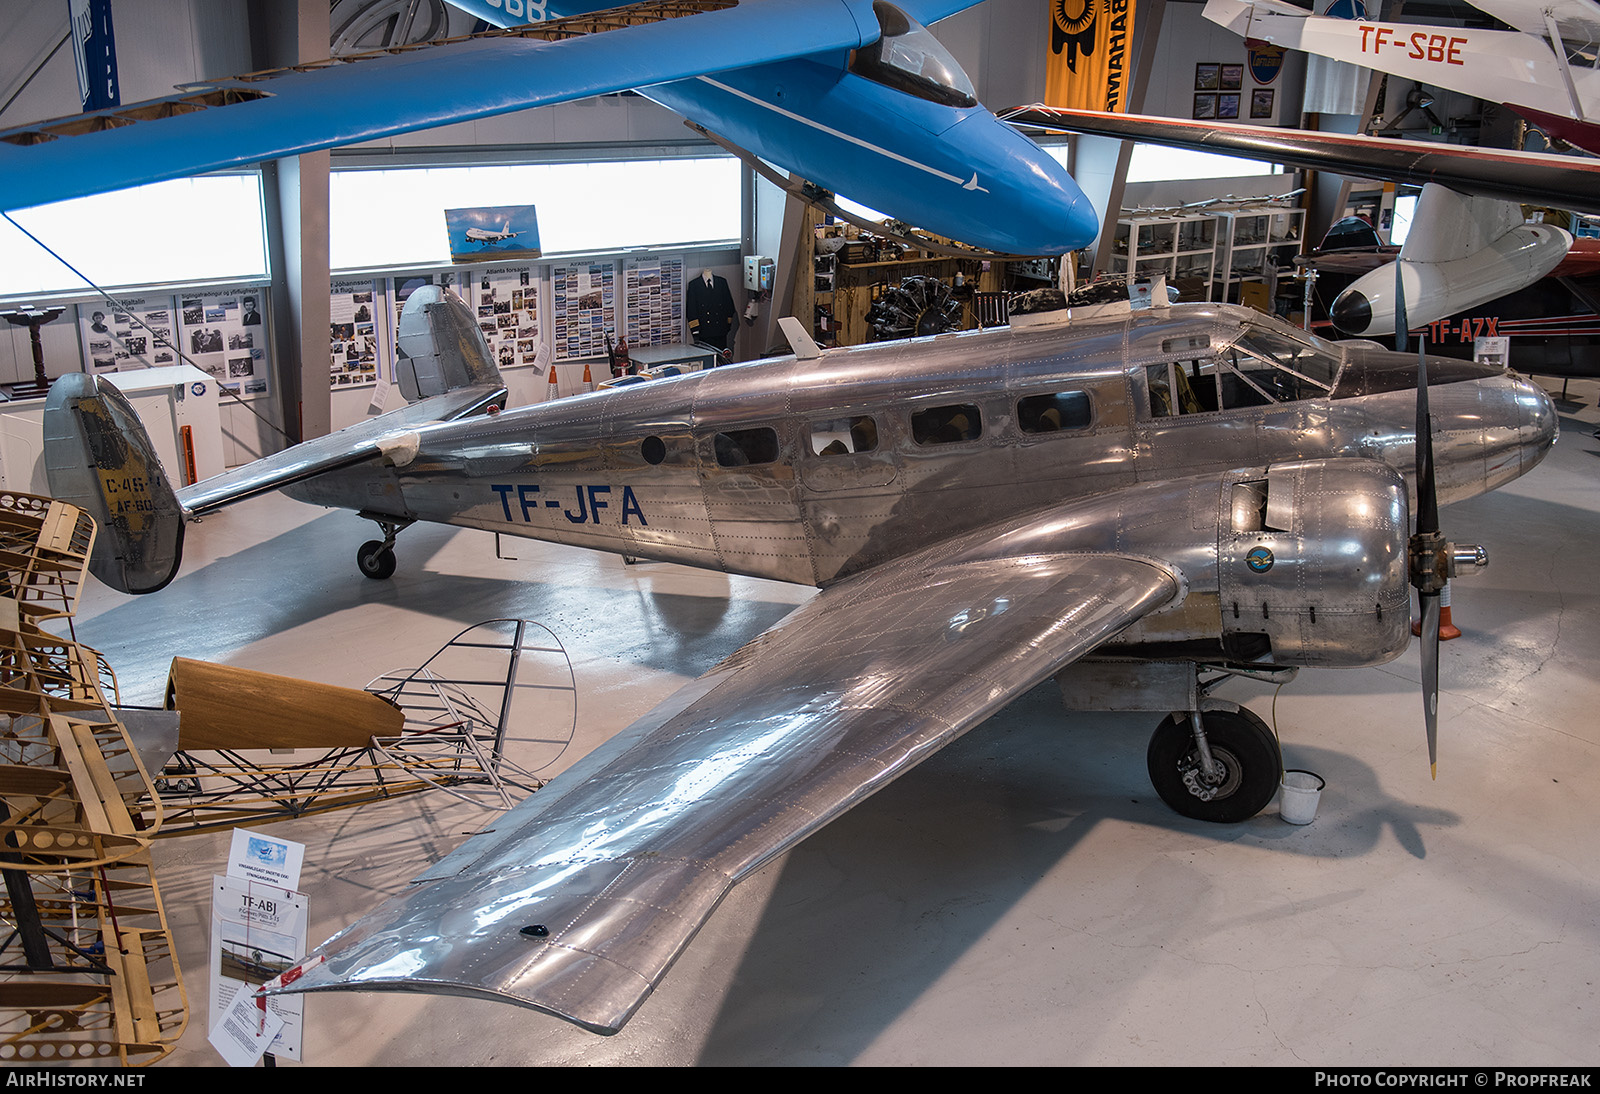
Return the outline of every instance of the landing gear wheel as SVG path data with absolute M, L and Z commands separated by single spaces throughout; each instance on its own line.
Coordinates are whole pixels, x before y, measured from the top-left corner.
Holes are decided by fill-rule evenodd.
M 397 562 L 394 552 L 385 542 L 376 540 L 366 542 L 358 549 L 357 556 L 358 567 L 364 576 L 376 580 L 382 580 L 391 577 L 396 570 Z
M 1203 712 L 1202 721 L 1212 758 L 1220 765 L 1220 780 L 1208 781 L 1201 772 L 1200 755 L 1187 713 L 1174 713 L 1159 725 L 1152 737 L 1147 752 L 1148 771 L 1155 791 L 1170 808 L 1186 817 L 1218 823 L 1237 823 L 1251 818 L 1270 802 L 1278 787 L 1282 765 L 1280 749 L 1268 726 L 1249 710 L 1212 710 Z

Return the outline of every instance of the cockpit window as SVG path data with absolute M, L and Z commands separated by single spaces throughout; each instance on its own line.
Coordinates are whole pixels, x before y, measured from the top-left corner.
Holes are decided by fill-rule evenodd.
M 1273 329 L 1254 327 L 1247 329 L 1236 345 L 1247 352 L 1273 363 L 1314 382 L 1325 390 L 1331 388 L 1341 360 L 1338 350 L 1309 335 L 1303 340 Z
M 923 99 L 950 106 L 969 107 L 977 105 L 976 91 L 970 80 L 953 57 L 929 31 L 892 4 L 879 0 L 872 6 L 881 28 L 880 40 L 855 52 L 850 67 L 856 74 Z

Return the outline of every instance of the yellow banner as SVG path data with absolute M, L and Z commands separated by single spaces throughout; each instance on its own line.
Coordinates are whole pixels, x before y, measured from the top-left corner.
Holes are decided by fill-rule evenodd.
M 1051 44 L 1047 59 L 1046 104 L 1073 109 L 1126 112 L 1135 0 L 1050 0 Z

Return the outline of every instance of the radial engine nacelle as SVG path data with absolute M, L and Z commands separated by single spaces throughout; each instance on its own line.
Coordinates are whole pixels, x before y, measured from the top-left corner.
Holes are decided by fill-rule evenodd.
M 1463 195 L 1432 183 L 1424 188 L 1410 233 L 1399 255 L 1409 328 L 1416 329 L 1531 285 L 1554 269 L 1566 255 L 1573 238 L 1565 231 L 1550 225 L 1523 223 L 1520 207 L 1512 202 Z M 1353 336 L 1382 337 L 1394 333 L 1396 277 L 1392 264 L 1365 274 L 1340 294 L 1330 309 L 1330 317 L 1338 330 Z

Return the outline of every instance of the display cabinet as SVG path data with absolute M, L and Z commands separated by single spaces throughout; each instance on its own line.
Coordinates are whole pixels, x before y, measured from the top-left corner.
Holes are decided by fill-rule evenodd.
M 1292 271 L 1294 258 L 1302 251 L 1305 209 L 1270 205 L 1257 205 L 1215 211 L 1216 232 L 1215 259 L 1210 282 L 1211 300 L 1239 303 L 1243 285 L 1263 284 L 1268 301 L 1276 294 L 1278 275 Z
M 1186 299 L 1210 299 L 1210 285 L 1214 267 L 1215 242 L 1218 225 L 1216 218 L 1206 213 L 1176 213 L 1141 216 L 1136 213 L 1118 220 L 1109 268 L 1112 273 L 1139 276 L 1166 275 L 1169 284 L 1180 286 Z

